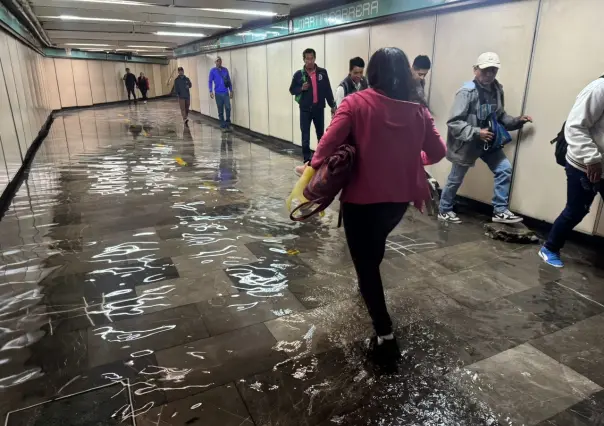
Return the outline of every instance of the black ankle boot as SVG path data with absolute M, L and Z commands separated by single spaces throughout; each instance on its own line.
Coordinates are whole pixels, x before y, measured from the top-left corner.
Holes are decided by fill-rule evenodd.
M 368 358 L 377 366 L 389 374 L 397 373 L 397 363 L 401 357 L 401 353 L 396 338 L 388 340 L 383 340 L 381 344 L 378 344 L 378 336 L 373 336 L 368 343 L 367 354 Z

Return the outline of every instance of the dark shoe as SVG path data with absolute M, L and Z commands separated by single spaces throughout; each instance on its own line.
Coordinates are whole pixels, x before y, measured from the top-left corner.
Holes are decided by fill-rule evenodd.
M 397 372 L 397 363 L 401 357 L 401 353 L 396 338 L 389 340 L 385 340 L 380 344 L 378 344 L 378 337 L 374 336 L 369 341 L 367 349 L 367 355 L 370 361 L 382 370 L 385 374 L 393 374 Z

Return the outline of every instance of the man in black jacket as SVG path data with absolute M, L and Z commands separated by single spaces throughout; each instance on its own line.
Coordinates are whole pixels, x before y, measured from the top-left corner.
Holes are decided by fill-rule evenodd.
M 325 104 L 327 101 L 334 115 L 336 106 L 327 71 L 315 65 L 316 55 L 315 49 L 306 49 L 303 53 L 304 67 L 294 74 L 289 90 L 292 95 L 295 96 L 300 108 L 300 124 L 302 135 L 303 160 L 305 164 L 311 161 L 312 156 L 312 152 L 310 148 L 310 132 L 311 122 L 314 123 L 318 141 L 324 134 L 324 112 Z M 300 166 L 296 168 L 297 174 L 304 170 L 304 166 Z
M 135 88 L 137 85 L 137 80 L 136 76 L 132 73 L 131 73 L 129 68 L 125 68 L 126 73 L 123 78 L 127 90 L 128 100 L 131 101 L 131 93 L 133 97 L 135 102 L 137 101 L 135 90 Z

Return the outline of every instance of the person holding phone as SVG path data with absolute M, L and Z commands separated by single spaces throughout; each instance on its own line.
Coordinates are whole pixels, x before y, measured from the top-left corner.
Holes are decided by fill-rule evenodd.
M 316 65 L 316 50 L 308 48 L 303 53 L 304 65 L 301 70 L 297 71 L 293 76 L 289 91 L 299 105 L 300 111 L 300 124 L 302 136 L 303 165 L 296 167 L 295 171 L 298 175 L 302 174 L 306 166 L 312 158 L 312 152 L 310 148 L 310 133 L 311 123 L 314 123 L 318 141 L 321 139 L 324 133 L 324 111 L 326 102 L 331 107 L 332 116 L 336 112 L 336 104 L 329 79 L 327 70 Z
M 228 69 L 222 66 L 222 60 L 220 56 L 218 56 L 215 62 L 216 67 L 210 71 L 208 85 L 211 98 L 216 100 L 221 129 L 225 132 L 231 131 L 231 103 L 230 101 L 233 96 L 232 85 Z

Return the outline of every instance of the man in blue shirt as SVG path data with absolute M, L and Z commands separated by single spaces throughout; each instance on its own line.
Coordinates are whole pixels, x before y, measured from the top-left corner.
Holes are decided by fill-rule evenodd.
M 225 131 L 231 131 L 231 126 L 230 116 L 231 114 L 231 105 L 230 100 L 233 96 L 231 80 L 229 74 L 228 69 L 222 66 L 222 58 L 218 56 L 215 62 L 216 67 L 211 70 L 209 74 L 209 87 L 210 97 L 216 101 L 221 128 Z M 226 111 L 226 121 L 225 118 L 225 109 Z

